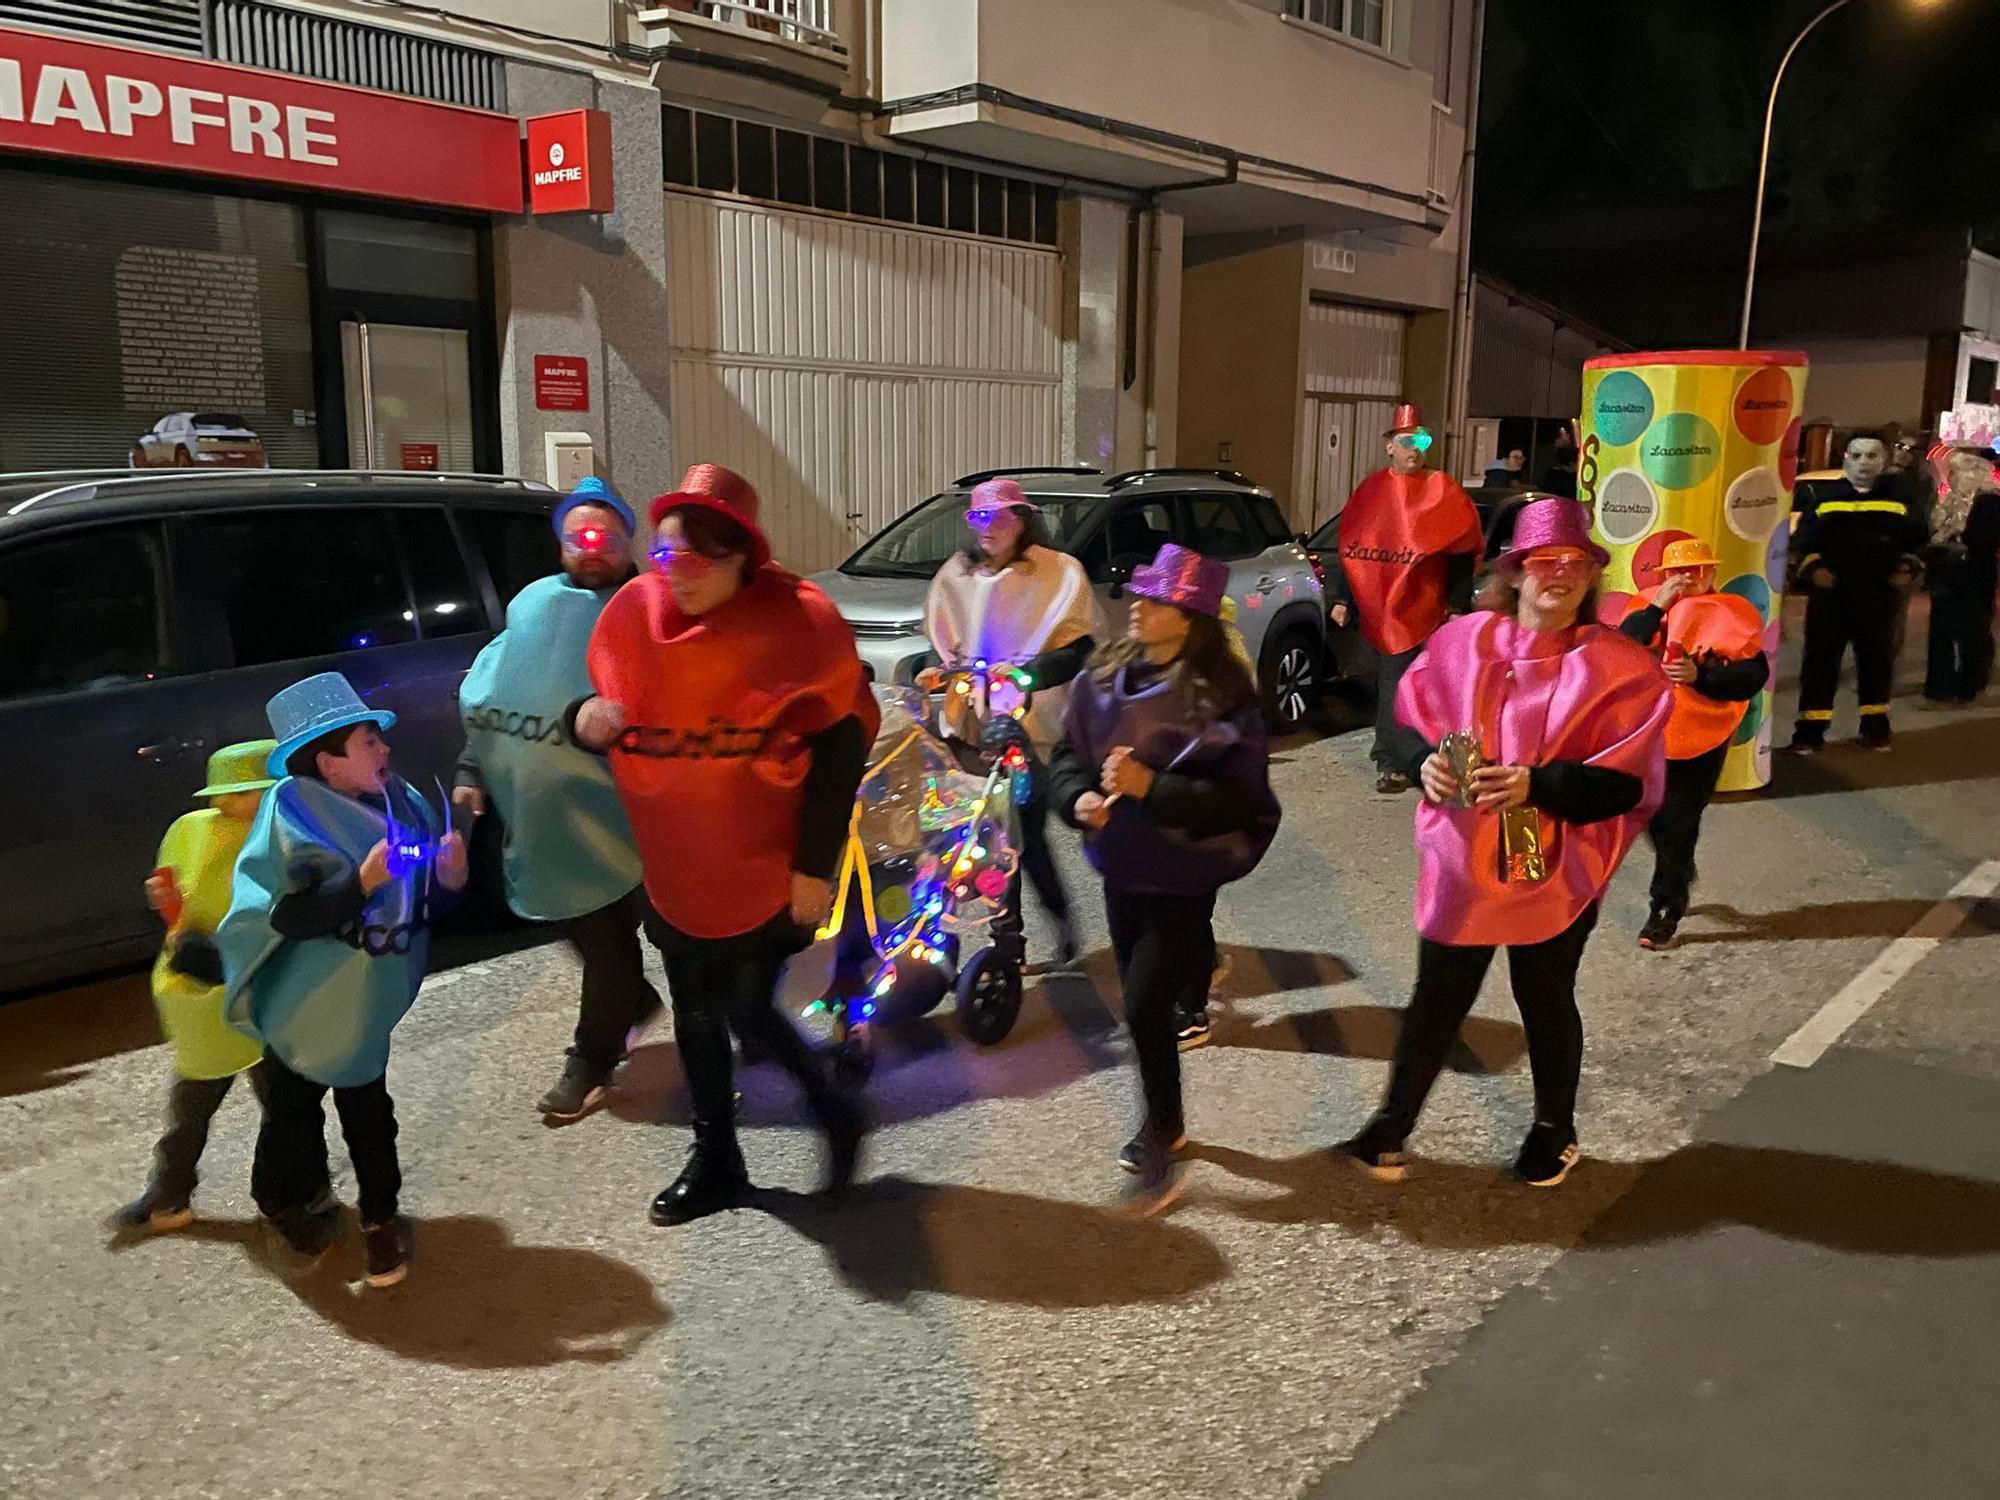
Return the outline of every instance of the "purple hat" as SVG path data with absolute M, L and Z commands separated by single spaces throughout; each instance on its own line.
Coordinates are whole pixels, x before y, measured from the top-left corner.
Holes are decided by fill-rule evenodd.
M 1227 563 L 1210 559 L 1175 543 L 1163 544 L 1152 564 L 1135 567 L 1126 586 L 1133 595 L 1216 618 L 1222 615 L 1229 574 Z
M 1496 570 L 1518 572 L 1527 554 L 1540 548 L 1573 547 L 1586 551 L 1600 568 L 1610 563 L 1610 554 L 1591 539 L 1586 511 L 1580 502 L 1561 497 L 1548 497 L 1525 504 L 1517 513 L 1509 549 L 1495 561 Z
M 1017 481 L 1007 478 L 995 478 L 981 482 L 972 489 L 969 499 L 969 510 L 983 507 L 1010 508 L 1019 507 L 1038 512 L 1040 508 L 1030 501 Z

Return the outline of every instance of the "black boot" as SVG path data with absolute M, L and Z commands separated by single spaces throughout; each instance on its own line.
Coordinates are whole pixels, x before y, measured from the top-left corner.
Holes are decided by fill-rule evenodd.
M 740 1204 L 751 1186 L 732 1124 L 696 1121 L 693 1147 L 681 1174 L 654 1199 L 648 1216 L 655 1225 L 678 1225 Z
M 867 1108 L 858 1100 L 833 1094 L 826 1099 L 820 1111 L 821 1123 L 826 1135 L 828 1158 L 824 1193 L 835 1198 L 843 1193 L 853 1181 L 858 1166 L 861 1148 L 868 1129 Z

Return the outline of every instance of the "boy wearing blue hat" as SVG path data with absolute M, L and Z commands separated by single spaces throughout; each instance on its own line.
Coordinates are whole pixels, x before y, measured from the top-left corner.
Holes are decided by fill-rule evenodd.
M 413 1002 L 425 972 L 433 892 L 462 890 L 468 871 L 464 841 L 418 793 L 389 770 L 390 750 L 380 732 L 394 725 L 394 714 L 369 708 L 340 673 L 323 673 L 285 688 L 266 706 L 275 739 L 267 769 L 281 779 L 269 793 L 237 864 L 232 905 L 217 934 L 227 977 L 227 1019 L 263 1044 L 267 1095 L 251 1182 L 258 1209 L 300 1254 L 317 1257 L 338 1235 L 339 1207 L 330 1190 L 322 1102 L 331 1089 L 357 1179 L 370 1285 L 393 1286 L 407 1271 L 410 1235 L 399 1213 L 400 1176 L 394 1107 L 385 1083 L 391 1031 Z
M 475 818 L 494 807 L 504 823 L 503 874 L 509 908 L 527 920 L 559 924 L 581 959 L 583 971 L 578 1023 L 560 1076 L 536 1106 L 551 1120 L 576 1120 L 603 1100 L 633 1030 L 662 1009 L 660 997 L 644 977 L 640 934 L 648 908 L 633 834 L 603 757 L 575 746 L 563 724 L 568 706 L 592 692 L 585 658 L 591 635 L 604 606 L 634 572 L 631 550 L 635 519 L 625 501 L 593 475 L 560 501 L 553 516 L 563 571 L 529 584 L 508 604 L 505 628 L 477 657 L 459 692 L 467 741 L 452 801 Z
M 168 1104 L 168 1127 L 156 1146 L 154 1171 L 144 1192 L 116 1215 L 121 1228 L 161 1233 L 181 1229 L 193 1220 L 192 1198 L 211 1121 L 240 1073 L 246 1073 L 259 1099 L 266 1093 L 259 1046 L 224 1021 L 222 973 L 212 937 L 230 907 L 234 868 L 267 789 L 274 784 L 265 767 L 276 742 L 264 740 L 226 746 L 209 757 L 206 784 L 194 796 L 209 799 L 209 805 L 178 817 L 166 833 L 145 887 L 148 903 L 166 926 L 167 936 L 151 975 L 151 988 L 164 1034 L 171 1045 L 176 1074 Z

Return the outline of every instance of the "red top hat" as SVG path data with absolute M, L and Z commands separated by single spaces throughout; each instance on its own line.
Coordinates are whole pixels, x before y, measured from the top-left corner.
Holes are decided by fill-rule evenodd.
M 1391 427 L 1383 433 L 1386 438 L 1415 432 L 1424 426 L 1420 408 L 1415 403 L 1402 403 L 1396 407 Z
M 771 548 L 758 523 L 760 503 L 757 492 L 744 477 L 722 466 L 697 463 L 687 471 L 679 487 L 673 492 L 657 497 L 650 506 L 650 517 L 656 529 L 670 512 L 686 508 L 699 508 L 713 512 L 742 526 L 751 538 L 750 556 L 753 567 L 762 567 L 772 560 Z

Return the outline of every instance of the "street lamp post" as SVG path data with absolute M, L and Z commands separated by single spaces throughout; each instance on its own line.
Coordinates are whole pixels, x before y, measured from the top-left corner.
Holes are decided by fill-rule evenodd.
M 1833 0 L 1800 31 L 1784 54 L 1773 80 L 1765 117 L 1756 188 L 1755 205 L 1739 331 L 1739 350 L 1747 350 L 1750 338 L 1752 305 L 1774 116 L 1780 86 L 1789 62 L 1807 36 L 1831 15 L 1850 4 L 1853 0 Z

